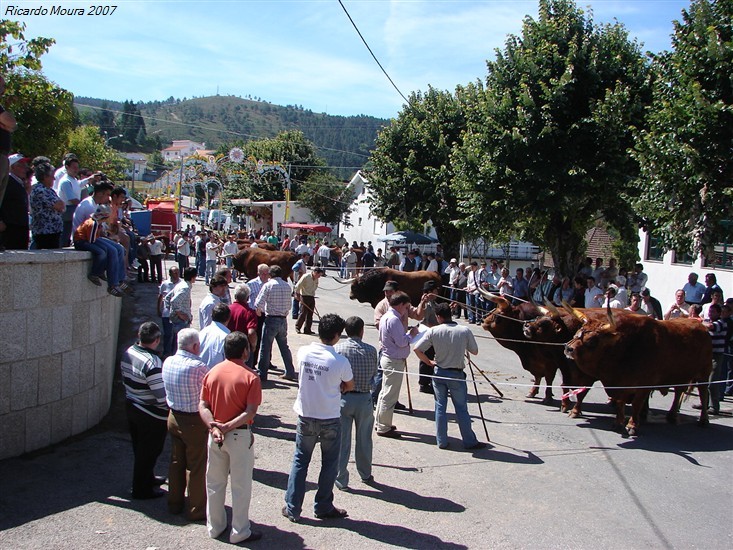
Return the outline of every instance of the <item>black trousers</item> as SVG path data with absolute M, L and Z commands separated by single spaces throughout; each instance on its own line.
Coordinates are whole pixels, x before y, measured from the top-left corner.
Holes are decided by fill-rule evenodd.
M 53 234 L 34 234 L 33 238 L 38 249 L 59 249 L 60 245 L 61 233 L 55 233 Z
M 129 400 L 125 403 L 134 456 L 133 480 L 132 491 L 134 496 L 140 496 L 152 492 L 155 464 L 163 449 L 167 432 L 167 420 L 158 419 L 137 408 Z
M 427 386 L 432 388 L 432 377 L 434 373 L 434 369 L 430 366 L 422 361 L 419 361 L 419 386 Z M 425 355 L 430 359 L 434 359 L 435 355 L 435 351 L 432 346 L 425 351 Z
M 163 255 L 150 255 L 150 277 L 153 282 L 162 283 L 163 278 L 162 267 L 162 263 Z
M 28 250 L 29 244 L 29 227 L 11 224 L 6 224 L 6 229 L 4 232 L 0 232 L 0 242 L 7 250 Z

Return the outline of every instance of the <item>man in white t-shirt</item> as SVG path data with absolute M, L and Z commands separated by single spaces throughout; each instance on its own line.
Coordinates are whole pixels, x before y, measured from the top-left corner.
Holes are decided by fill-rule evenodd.
M 593 276 L 586 278 L 587 288 L 585 292 L 585 308 L 597 308 L 601 307 L 604 297 L 603 291 L 596 286 L 596 280 Z
M 329 264 L 331 252 L 331 249 L 324 243 L 318 248 L 317 252 L 318 264 L 322 267 L 326 268 Z
M 228 268 L 232 269 L 232 278 L 233 282 L 237 282 L 238 277 L 239 273 L 233 269 L 233 259 L 239 251 L 238 246 L 236 242 L 236 235 L 231 233 L 228 237 L 227 241 L 223 244 L 222 251 L 225 259 L 226 265 Z
M 348 359 L 335 352 L 334 346 L 338 341 L 346 322 L 336 314 L 326 314 L 320 320 L 318 327 L 320 342 L 301 347 L 298 353 L 299 385 L 298 395 L 293 408 L 298 415 L 295 453 L 285 495 L 285 504 L 281 513 L 293 522 L 299 521 L 305 494 L 306 479 L 310 462 L 316 443 L 321 442 L 321 470 L 318 480 L 318 489 L 315 499 L 314 511 L 317 518 L 343 518 L 348 515 L 346 511 L 333 506 L 333 488 L 338 471 L 341 431 L 340 409 L 341 405 L 341 394 L 354 389 L 353 373 Z
M 205 283 L 208 285 L 216 270 L 217 262 L 217 256 L 219 251 L 220 245 L 218 237 L 216 235 L 212 235 L 211 239 L 205 245 L 206 260 L 205 269 Z

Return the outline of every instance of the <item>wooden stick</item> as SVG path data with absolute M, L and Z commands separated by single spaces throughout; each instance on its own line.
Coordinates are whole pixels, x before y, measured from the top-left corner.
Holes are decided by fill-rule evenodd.
M 472 368 L 475 368 L 492 387 L 498 394 L 502 398 L 504 397 L 503 393 L 499 390 L 487 376 L 484 371 L 478 368 L 472 360 L 467 356 L 469 364 Z
M 407 387 L 408 401 L 408 410 L 410 415 L 414 414 L 413 413 L 413 408 L 411 396 L 411 392 L 409 380 L 409 376 L 407 370 L 407 361 L 405 361 L 405 365 L 406 365 L 404 373 Z
M 486 424 L 486 421 L 483 414 L 481 402 L 476 381 L 472 364 L 468 355 L 466 352 L 466 357 L 469 358 L 469 367 L 471 374 L 474 388 L 478 406 L 484 429 L 487 440 L 487 442 L 491 442 Z

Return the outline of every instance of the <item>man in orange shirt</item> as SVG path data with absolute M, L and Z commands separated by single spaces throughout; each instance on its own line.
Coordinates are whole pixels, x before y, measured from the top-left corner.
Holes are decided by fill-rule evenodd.
M 245 365 L 251 351 L 246 334 L 236 331 L 227 335 L 224 342 L 225 361 L 216 365 L 204 376 L 199 407 L 199 414 L 210 432 L 208 444 L 208 459 L 206 475 L 207 495 L 207 527 L 210 538 L 217 538 L 225 531 L 227 524 L 225 505 L 227 479 L 231 476 L 232 510 L 232 524 L 229 541 L 234 544 L 259 540 L 263 533 L 250 530 L 249 511 L 251 496 L 254 456 L 252 424 L 261 401 L 261 383 L 256 373 Z

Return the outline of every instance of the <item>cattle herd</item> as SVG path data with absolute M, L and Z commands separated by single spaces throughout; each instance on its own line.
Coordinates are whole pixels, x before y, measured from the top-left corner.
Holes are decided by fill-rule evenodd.
M 712 368 L 712 349 L 711 340 L 704 326 L 694 320 L 682 319 L 659 321 L 623 310 L 575 309 L 568 306 L 562 311 L 547 302 L 546 307 L 531 303 L 513 304 L 503 297 L 480 290 L 485 299 L 494 303 L 495 307 L 484 319 L 482 325 L 501 345 L 517 354 L 523 368 L 532 374 L 535 382 L 527 397 L 534 397 L 538 394 L 542 378 L 547 382 L 543 403 L 554 404 L 552 385 L 558 370 L 561 374 L 563 393 L 559 408 L 573 418 L 581 415 L 583 399 L 596 380 L 602 383 L 615 411 L 614 429 L 636 436 L 648 410 L 648 401 L 652 391 L 675 394 L 667 416 L 668 423 L 676 423 L 682 399 L 692 388 L 697 387 L 701 406 L 700 425 L 708 425 L 708 381 Z M 419 303 L 424 283 L 431 280 L 441 285 L 440 274 L 425 271 L 407 272 L 384 268 L 366 271 L 353 279 L 343 280 L 335 278 L 338 282 L 351 285 L 350 298 L 375 307 L 383 297 L 382 290 L 386 281 L 393 280 L 399 282 L 399 288 L 409 295 L 414 306 Z M 234 267 L 249 278 L 256 277 L 258 264 L 279 265 L 283 271 L 283 278 L 290 277 L 293 265 L 299 257 L 293 253 L 244 246 L 234 260 Z M 632 405 L 632 415 L 626 421 L 626 404 Z M 574 406 L 569 398 L 571 394 L 577 396 Z

